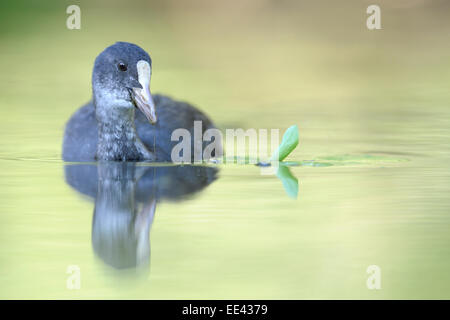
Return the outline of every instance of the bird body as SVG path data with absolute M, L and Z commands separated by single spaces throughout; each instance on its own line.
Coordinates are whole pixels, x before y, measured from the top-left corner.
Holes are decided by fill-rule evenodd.
M 166 96 L 158 95 L 153 96 L 159 121 L 152 126 L 141 111 L 136 110 L 135 114 L 134 125 L 138 136 L 147 149 L 155 155 L 152 161 L 165 162 L 171 162 L 171 150 L 179 141 L 171 141 L 171 135 L 173 131 L 179 128 L 185 128 L 191 133 L 192 141 L 191 145 L 194 146 L 194 138 L 193 127 L 194 121 L 202 121 L 202 127 L 203 131 L 214 127 L 212 121 L 203 113 L 189 104 L 174 100 Z M 95 107 L 92 100 L 75 112 L 66 124 L 63 146 L 63 161 L 95 161 L 97 152 L 98 142 L 98 125 L 95 113 Z

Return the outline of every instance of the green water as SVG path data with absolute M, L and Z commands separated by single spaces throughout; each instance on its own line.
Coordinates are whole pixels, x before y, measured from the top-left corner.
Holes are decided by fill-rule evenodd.
M 82 2 L 82 30 L 70 31 L 65 28 L 65 4 L 21 5 L 2 5 L 0 67 L 0 298 L 75 298 L 216 299 L 220 298 L 281 299 L 339 298 L 378 299 L 450 298 L 450 196 L 450 77 L 448 4 L 401 8 L 383 7 L 383 31 L 368 31 L 365 27 L 365 7 L 358 2 L 338 8 L 310 4 L 302 7 L 288 1 L 282 6 L 251 2 L 237 6 L 199 1 L 181 7 L 176 3 L 127 5 Z M 289 176 L 263 175 L 257 166 L 233 164 L 209 165 L 218 169 L 217 179 L 194 194 L 158 199 L 148 240 L 149 248 L 141 265 L 124 269 L 113 268 L 96 252 L 94 241 L 94 207 L 100 200 L 81 194 L 67 183 L 60 150 L 65 122 L 78 107 L 90 99 L 90 78 L 93 59 L 104 47 L 118 40 L 136 42 L 151 53 L 153 61 L 152 92 L 165 93 L 194 104 L 209 114 L 220 128 L 278 128 L 283 131 L 293 123 L 299 126 L 300 144 L 287 160 L 297 165 L 289 167 Z M 368 290 L 366 268 L 377 264 L 381 270 L 381 290 Z M 70 291 L 66 285 L 68 265 L 80 267 L 82 288 Z M 297 199 L 287 186 L 298 181 Z M 89 187 L 100 188 L 95 179 Z M 133 182 L 124 189 L 132 190 Z

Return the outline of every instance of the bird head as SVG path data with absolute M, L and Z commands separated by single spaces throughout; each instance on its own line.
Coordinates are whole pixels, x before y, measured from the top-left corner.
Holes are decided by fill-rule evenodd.
M 151 59 L 148 53 L 138 46 L 127 42 L 117 42 L 107 48 L 97 56 L 94 65 L 92 80 L 93 91 L 95 100 L 100 100 L 106 114 L 109 108 L 132 108 L 137 107 L 146 116 L 150 123 L 154 124 L 157 120 L 155 105 L 150 92 L 150 83 L 152 68 L 152 64 Z

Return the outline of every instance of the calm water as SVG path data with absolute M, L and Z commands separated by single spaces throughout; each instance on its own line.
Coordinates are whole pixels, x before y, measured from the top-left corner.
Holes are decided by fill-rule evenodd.
M 310 298 L 450 298 L 450 148 L 450 68 L 448 41 L 442 41 L 450 28 L 448 21 L 432 11 L 436 24 L 428 24 L 421 10 L 409 12 L 424 18 L 414 26 L 386 21 L 382 34 L 367 33 L 359 18 L 350 18 L 330 30 L 306 18 L 306 13 L 241 10 L 239 14 L 231 8 L 181 12 L 166 9 L 141 23 L 137 18 L 121 28 L 114 24 L 121 10 L 93 7 L 83 13 L 85 23 L 78 34 L 65 29 L 56 7 L 46 12 L 13 16 L 19 23 L 26 20 L 34 26 L 3 30 L 0 66 L 0 298 L 111 298 L 182 299 L 213 298 L 291 299 Z M 79 106 L 90 98 L 90 74 L 93 60 L 100 50 L 116 40 L 134 41 L 151 52 L 154 65 L 152 89 L 194 103 L 209 114 L 221 128 L 285 128 L 296 123 L 300 129 L 300 145 L 288 159 L 299 163 L 283 175 L 261 175 L 261 169 L 252 165 L 227 164 L 189 167 L 100 164 L 64 164 L 60 159 L 64 123 Z M 67 267 L 76 264 L 81 270 L 81 290 L 71 290 L 66 288 Z M 367 290 L 367 266 L 380 266 L 382 290 Z M 283 184 L 286 180 L 299 186 L 296 199 Z M 401 14 L 393 9 L 386 14 L 401 20 Z M 355 8 L 345 13 L 352 17 L 360 12 Z M 139 18 L 139 11 L 126 13 Z M 269 15 L 273 25 L 265 24 Z

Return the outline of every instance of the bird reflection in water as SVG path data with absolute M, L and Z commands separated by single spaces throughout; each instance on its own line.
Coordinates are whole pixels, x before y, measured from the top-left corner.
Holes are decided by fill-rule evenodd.
M 118 269 L 142 267 L 148 266 L 150 262 L 150 243 L 149 236 L 158 201 L 177 201 L 202 190 L 214 181 L 217 177 L 218 168 L 203 166 L 145 166 L 134 163 L 120 162 L 99 162 L 95 164 L 66 164 L 65 169 L 66 182 L 77 191 L 94 199 L 95 203 L 92 228 L 92 244 L 96 255 L 107 264 Z

